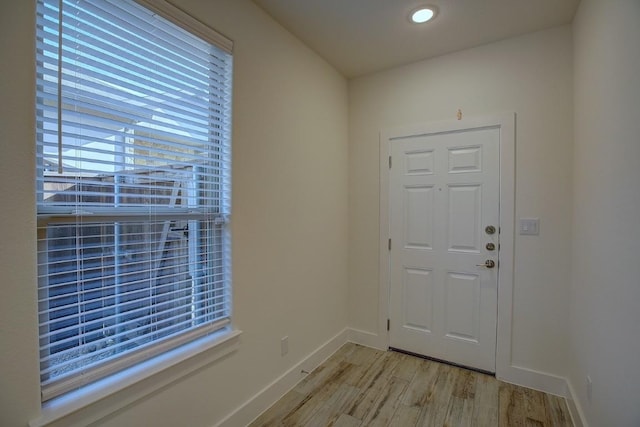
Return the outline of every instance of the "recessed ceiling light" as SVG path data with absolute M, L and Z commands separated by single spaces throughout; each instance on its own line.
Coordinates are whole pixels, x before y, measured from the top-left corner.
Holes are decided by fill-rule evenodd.
M 412 12 L 411 17 L 411 21 L 415 23 L 424 23 L 431 20 L 435 15 L 435 8 L 431 7 L 422 7 Z

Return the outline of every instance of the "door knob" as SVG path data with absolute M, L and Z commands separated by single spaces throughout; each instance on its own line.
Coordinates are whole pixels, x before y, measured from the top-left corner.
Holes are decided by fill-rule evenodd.
M 484 264 L 477 264 L 476 266 L 480 267 L 493 268 L 495 267 L 495 262 L 492 260 L 486 260 Z

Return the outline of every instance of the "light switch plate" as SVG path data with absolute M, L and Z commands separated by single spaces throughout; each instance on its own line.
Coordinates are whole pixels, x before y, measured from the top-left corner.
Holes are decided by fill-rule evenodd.
M 519 235 L 539 235 L 539 218 L 521 218 L 519 224 Z

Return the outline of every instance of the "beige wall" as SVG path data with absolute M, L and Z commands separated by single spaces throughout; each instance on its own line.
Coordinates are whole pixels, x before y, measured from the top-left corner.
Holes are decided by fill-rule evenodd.
M 575 60 L 575 125 L 573 243 L 573 276 L 571 294 L 571 322 L 570 381 L 590 426 L 640 426 L 640 126 L 640 3 L 636 0 L 582 0 L 574 24 Z M 588 374 L 593 382 L 592 403 L 587 399 L 585 382 Z
M 349 278 L 349 323 L 351 327 L 376 334 L 378 325 L 379 133 L 386 128 L 425 122 L 455 119 L 459 107 L 467 117 L 502 112 L 517 112 L 516 155 L 516 217 L 540 217 L 540 236 L 516 236 L 513 314 L 513 365 L 564 377 L 566 370 L 567 309 L 570 259 L 572 130 L 572 48 L 570 27 L 565 26 L 491 44 L 359 78 L 350 81 L 349 214 L 350 261 Z
M 347 326 L 347 83 L 344 78 L 248 0 L 174 0 L 175 4 L 235 40 L 234 68 L 233 187 L 234 320 L 243 331 L 239 351 L 103 419 L 99 425 L 211 426 Z M 1 49 L 0 180 L 3 198 L 0 221 L 0 426 L 23 426 L 39 412 L 35 275 L 34 144 L 33 82 L 34 1 L 2 1 L 0 13 Z M 88 419 L 128 396 L 129 389 L 55 425 L 86 425 Z M 280 338 L 289 335 L 289 355 L 280 356 Z

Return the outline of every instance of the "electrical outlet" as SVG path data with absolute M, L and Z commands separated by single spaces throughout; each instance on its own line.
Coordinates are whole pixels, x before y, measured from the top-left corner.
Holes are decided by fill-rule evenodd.
M 587 375 L 586 378 L 586 393 L 588 402 L 591 403 L 592 399 L 592 390 L 593 386 L 592 381 L 589 375 Z
M 281 338 L 281 356 L 285 356 L 288 352 L 289 351 L 288 340 L 288 336 L 284 336 L 286 337 Z

